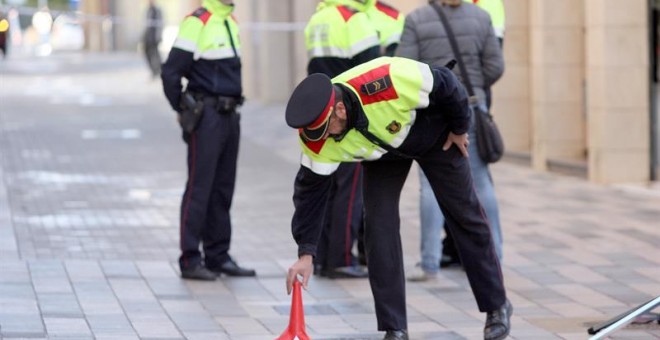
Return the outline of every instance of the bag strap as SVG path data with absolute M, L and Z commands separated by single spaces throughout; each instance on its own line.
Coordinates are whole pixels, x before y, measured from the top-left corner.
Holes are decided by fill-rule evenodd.
M 448 38 L 454 54 L 454 58 L 457 60 L 460 71 L 463 79 L 462 80 L 465 86 L 470 97 L 474 97 L 475 95 L 474 90 L 468 76 L 468 74 L 459 49 L 452 29 L 448 19 L 441 6 L 436 3 L 429 4 L 435 9 L 438 14 L 447 34 Z
M 413 157 L 403 153 L 390 145 L 386 143 L 372 133 L 368 131 L 368 126 L 356 128 L 364 137 L 374 144 L 399 157 L 408 159 L 412 159 Z

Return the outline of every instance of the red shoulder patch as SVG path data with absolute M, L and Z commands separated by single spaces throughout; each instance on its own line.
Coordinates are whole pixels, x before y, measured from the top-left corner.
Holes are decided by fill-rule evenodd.
M 357 13 L 357 11 L 348 7 L 344 6 L 338 6 L 337 9 L 340 13 L 345 21 L 347 22 L 353 15 Z
M 390 64 L 386 64 L 368 71 L 348 81 L 348 83 L 355 89 L 364 105 L 366 105 L 378 102 L 392 100 L 399 98 L 395 88 L 392 83 L 389 70 L 390 68 Z
M 376 8 L 380 11 L 394 19 L 398 19 L 400 12 L 391 6 L 378 1 L 376 4 Z
M 312 151 L 317 154 L 319 154 L 324 145 L 326 141 L 325 139 L 322 139 L 318 141 L 311 141 L 305 140 L 302 136 L 302 129 L 299 129 L 300 138 L 301 138 L 306 146 Z
M 205 8 L 204 7 L 200 7 L 190 14 L 187 16 L 193 16 L 199 18 L 202 22 L 205 25 L 208 21 L 211 15 L 211 13 Z

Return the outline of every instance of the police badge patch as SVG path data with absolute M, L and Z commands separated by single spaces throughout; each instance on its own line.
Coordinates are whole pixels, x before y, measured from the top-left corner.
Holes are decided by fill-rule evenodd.
M 365 84 L 361 86 L 361 93 L 369 95 L 373 95 L 386 90 L 392 86 L 391 79 L 389 75 L 385 76 L 377 79 Z
M 401 128 L 401 124 L 398 122 L 394 120 L 386 127 L 386 128 L 389 133 L 394 134 L 398 133 L 399 132 Z

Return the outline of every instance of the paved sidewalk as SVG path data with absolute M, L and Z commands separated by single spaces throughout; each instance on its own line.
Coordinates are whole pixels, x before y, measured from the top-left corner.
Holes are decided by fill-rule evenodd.
M 87 55 L 74 54 L 38 59 L 0 61 L 0 339 L 274 339 L 287 327 L 290 299 L 284 288 L 284 272 L 294 260 L 297 250 L 290 234 L 293 180 L 298 166 L 297 139 L 283 122 L 284 105 L 248 102 L 242 113 L 242 139 L 237 188 L 233 208 L 234 233 L 231 253 L 242 265 L 257 268 L 257 278 L 226 278 L 210 283 L 178 279 L 178 206 L 185 179 L 185 150 L 171 109 L 167 105 L 158 82 L 150 80 L 147 68 L 137 54 Z M 511 339 L 587 339 L 587 328 L 660 295 L 660 188 L 635 185 L 597 186 L 576 178 L 533 172 L 527 167 L 501 161 L 492 168 L 501 209 L 505 256 L 503 268 L 508 294 L 515 307 Z M 481 339 L 485 315 L 479 313 L 462 270 L 445 270 L 436 282 L 406 284 L 410 339 Z M 314 278 L 303 295 L 308 333 L 315 339 L 379 339 L 368 280 L 333 280 Z M 402 239 L 406 265 L 411 269 L 419 259 L 418 174 L 414 167 L 401 198 Z M 612 339 L 660 339 L 660 326 L 636 325 L 613 334 Z

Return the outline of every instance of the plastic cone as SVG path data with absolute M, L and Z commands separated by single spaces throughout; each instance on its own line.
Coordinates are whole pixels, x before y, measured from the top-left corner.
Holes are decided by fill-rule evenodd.
M 302 300 L 301 285 L 300 281 L 295 280 L 293 287 L 292 300 L 289 324 L 287 328 L 276 340 L 292 340 L 296 339 L 301 340 L 312 340 L 307 334 L 305 328 L 304 312 Z

